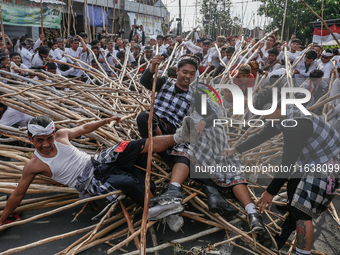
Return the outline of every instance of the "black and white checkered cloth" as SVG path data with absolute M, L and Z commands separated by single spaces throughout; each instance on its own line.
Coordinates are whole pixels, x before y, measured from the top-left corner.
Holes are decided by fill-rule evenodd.
M 334 167 L 330 168 L 329 165 L 338 165 L 339 163 L 336 159 L 340 151 L 340 137 L 333 127 L 318 116 L 306 116 L 302 114 L 300 110 L 295 107 L 288 107 L 287 112 L 286 119 L 300 119 L 302 118 L 311 120 L 313 125 L 313 136 L 308 139 L 307 146 L 303 148 L 302 152 L 297 161 L 302 167 L 302 169 L 310 170 L 318 166 L 330 170 L 331 169 L 337 169 Z M 322 212 L 326 210 L 328 206 L 334 197 L 335 191 L 339 186 L 338 172 L 331 171 L 319 172 L 306 171 L 300 181 L 293 197 L 293 200 L 290 204 L 314 218 L 317 218 Z
M 177 127 L 182 125 L 182 120 L 183 122 L 184 117 L 188 115 L 190 111 L 190 107 L 193 93 L 191 86 L 187 91 L 183 93 L 176 93 L 175 86 L 175 79 L 169 79 L 162 87 L 158 93 L 155 99 L 155 114 L 160 118 L 164 118 L 168 120 L 172 124 Z
M 240 171 L 241 164 L 237 156 L 235 154 L 231 159 L 221 155 L 224 150 L 229 148 L 224 129 L 222 126 L 208 127 L 204 129 L 197 145 L 185 143 L 175 145 L 171 153 L 173 155 L 179 155 L 188 157 L 195 168 L 198 167 L 203 170 L 207 171 L 207 175 L 203 174 L 200 176 L 209 176 L 216 184 L 222 187 L 228 187 L 241 181 L 245 183 L 244 173 Z M 216 171 L 218 168 L 221 169 L 229 166 L 230 171 Z M 209 167 L 215 167 L 215 172 L 208 171 Z

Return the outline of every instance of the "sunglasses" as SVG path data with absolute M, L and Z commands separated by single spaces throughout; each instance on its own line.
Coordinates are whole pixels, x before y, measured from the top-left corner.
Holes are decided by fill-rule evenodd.
M 330 59 L 332 57 L 322 56 L 321 57 L 326 59 Z

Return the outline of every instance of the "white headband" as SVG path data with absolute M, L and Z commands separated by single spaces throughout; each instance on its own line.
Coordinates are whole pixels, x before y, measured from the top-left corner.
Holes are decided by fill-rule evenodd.
M 333 53 L 326 52 L 325 49 L 322 53 L 322 55 L 329 57 L 332 57 L 333 55 Z
M 55 126 L 53 120 L 50 124 L 45 127 L 45 128 L 39 125 L 32 124 L 28 123 L 28 131 L 32 134 L 32 138 L 33 137 L 37 135 L 48 135 L 52 134 L 55 130 Z

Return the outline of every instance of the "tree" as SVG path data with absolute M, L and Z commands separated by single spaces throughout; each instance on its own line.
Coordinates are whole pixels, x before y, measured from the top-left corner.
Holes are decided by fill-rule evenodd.
M 283 40 L 289 40 L 292 34 L 296 32 L 296 37 L 302 40 L 302 44 L 306 42 L 306 38 L 310 43 L 313 35 L 313 28 L 310 22 L 318 21 L 315 15 L 306 7 L 298 0 L 288 0 L 285 24 L 283 36 Z M 283 21 L 285 5 L 285 0 L 260 0 L 262 3 L 258 11 L 258 15 L 266 15 L 273 20 L 271 22 L 264 30 L 272 30 L 276 28 L 280 28 L 276 35 L 281 35 L 281 30 Z M 338 0 L 324 0 L 324 20 L 335 19 L 340 18 L 340 6 Z M 315 12 L 321 16 L 322 2 L 321 0 L 306 0 L 306 2 Z
M 200 12 L 203 16 L 203 20 L 208 21 L 207 24 L 204 25 L 205 33 L 210 34 L 212 38 L 216 38 L 219 35 L 228 35 L 232 33 L 232 27 L 233 21 L 231 17 L 231 5 L 232 5 L 230 0 L 202 0 L 200 3 Z

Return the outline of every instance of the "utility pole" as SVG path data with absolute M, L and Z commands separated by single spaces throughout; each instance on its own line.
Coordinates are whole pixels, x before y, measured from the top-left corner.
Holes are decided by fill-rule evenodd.
M 179 25 L 180 23 L 179 28 L 179 35 L 182 35 L 182 25 L 181 10 L 181 0 L 179 0 Z

